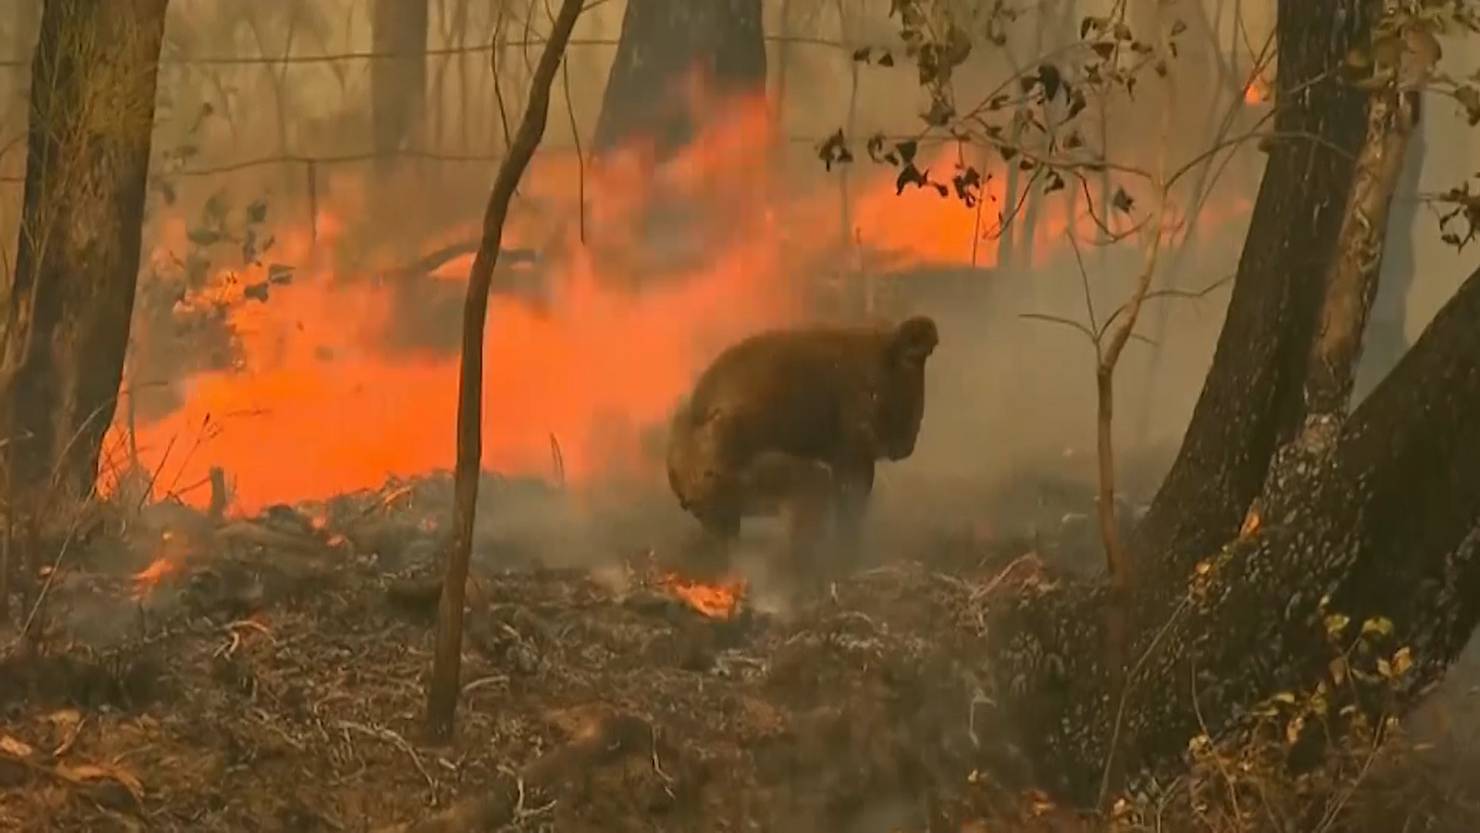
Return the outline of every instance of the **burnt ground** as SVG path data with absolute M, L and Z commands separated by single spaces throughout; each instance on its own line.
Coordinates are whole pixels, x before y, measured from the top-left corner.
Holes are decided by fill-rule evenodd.
M 0 831 L 354 831 L 377 830 L 744 831 L 879 833 L 1086 829 L 1075 813 L 1053 807 L 1026 787 L 981 775 L 1017 771 L 1013 751 L 973 721 L 980 690 L 972 672 L 983 665 L 980 611 L 1004 585 L 1044 580 L 1040 561 L 1020 544 L 936 541 L 913 560 L 902 558 L 839 582 L 833 592 L 782 615 L 741 604 L 730 617 L 708 617 L 675 594 L 649 552 L 602 567 L 549 568 L 497 553 L 475 564 L 463 668 L 464 693 L 455 744 L 441 748 L 422 743 L 423 680 L 430 666 L 440 506 L 445 506 L 446 481 L 428 480 L 294 510 L 282 506 L 255 519 L 216 523 L 181 507 L 157 507 L 141 516 L 95 507 L 86 540 L 72 541 L 50 576 L 29 643 L 0 633 Z M 147 583 L 134 576 L 159 558 L 161 562 Z

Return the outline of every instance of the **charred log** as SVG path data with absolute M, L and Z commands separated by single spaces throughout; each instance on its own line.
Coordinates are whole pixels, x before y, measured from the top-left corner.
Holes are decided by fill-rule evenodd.
M 89 494 L 96 477 L 101 444 L 115 411 L 135 293 L 159 58 L 167 0 L 123 0 L 107 3 L 52 0 L 43 9 L 38 46 L 33 56 L 27 163 L 16 268 L 4 291 L 5 314 L 0 389 L 5 455 L 16 489 L 29 493 L 53 482 L 72 494 Z
M 757 0 L 630 0 L 625 11 L 620 38 L 596 127 L 594 150 L 597 156 L 634 140 L 652 141 L 657 158 L 664 158 L 687 143 L 699 129 L 692 99 L 684 85 L 696 71 L 709 94 L 727 95 L 765 90 L 767 63 L 762 24 L 762 4 Z
M 1326 0 L 1322 2 L 1281 2 L 1278 9 L 1278 80 L 1275 129 L 1282 138 L 1273 143 L 1252 216 L 1226 318 L 1208 377 L 1196 406 L 1179 455 L 1132 542 L 1142 587 L 1160 588 L 1182 576 L 1194 560 L 1212 552 L 1234 536 L 1249 505 L 1262 488 L 1271 454 L 1302 426 L 1305 409 L 1302 393 L 1311 341 L 1354 176 L 1354 159 L 1363 141 L 1367 96 L 1336 78 L 1349 49 L 1368 38 L 1375 11 L 1367 0 Z

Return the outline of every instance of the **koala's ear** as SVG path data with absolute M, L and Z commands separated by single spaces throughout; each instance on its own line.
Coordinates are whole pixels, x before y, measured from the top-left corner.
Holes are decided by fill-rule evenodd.
M 890 346 L 890 352 L 893 359 L 899 363 L 921 367 L 939 343 L 938 328 L 932 318 L 925 316 L 914 316 L 900 323 L 893 334 Z

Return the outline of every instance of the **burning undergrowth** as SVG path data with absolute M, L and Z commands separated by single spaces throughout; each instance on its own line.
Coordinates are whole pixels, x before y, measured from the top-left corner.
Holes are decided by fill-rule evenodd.
M 474 219 L 427 235 L 412 260 L 378 242 L 387 196 L 368 181 L 335 178 L 306 209 L 209 195 L 196 218 L 170 207 L 151 226 L 151 248 L 120 414 L 108 443 L 112 464 L 100 484 L 112 493 L 119 471 L 142 470 L 155 497 L 175 496 L 204 507 L 209 468 L 221 467 L 232 479 L 234 508 L 252 513 L 274 502 L 320 498 L 439 468 L 451 461 L 458 332 L 464 283 L 479 234 Z M 590 164 L 555 151 L 537 158 L 513 207 L 487 325 L 484 461 L 489 468 L 583 485 L 654 474 L 654 462 L 644 449 L 644 432 L 663 424 L 698 369 L 723 346 L 757 329 L 796 322 L 812 314 L 822 277 L 835 274 L 841 231 L 832 188 L 788 180 L 781 169 L 775 119 L 763 97 L 712 102 L 706 128 L 678 157 L 658 163 L 638 144 Z M 886 170 L 855 197 L 857 222 L 900 262 L 962 261 L 971 250 L 976 213 L 929 190 L 896 197 Z M 408 203 L 435 201 L 435 194 L 406 194 Z
M 52 574 L 33 641 L 4 655 L 0 691 L 0 828 L 68 830 L 352 830 L 447 816 L 530 829 L 598 830 L 949 830 L 1017 803 L 1015 793 L 971 774 L 997 751 L 973 719 L 976 608 L 1004 565 L 959 562 L 949 575 L 919 563 L 881 568 L 839 583 L 831 594 L 780 617 L 758 609 L 745 582 L 693 582 L 644 550 L 596 567 L 551 568 L 498 549 L 496 530 L 481 540 L 472 583 L 459 737 L 454 748 L 426 747 L 418 734 L 437 597 L 441 533 L 430 519 L 445 509 L 446 479 L 430 478 L 231 520 L 213 520 L 180 504 L 149 507 L 125 532 L 111 520 Z M 496 496 L 542 487 L 515 481 L 489 480 Z
M 760 587 L 740 579 L 697 582 L 654 548 L 609 549 L 571 566 L 551 566 L 562 543 L 543 528 L 482 522 L 470 585 L 459 734 L 452 748 L 426 745 L 420 734 L 451 488 L 447 477 L 430 475 L 320 501 L 271 506 L 249 517 L 214 517 L 179 503 L 94 508 L 86 537 L 69 545 L 44 578 L 44 603 L 35 607 L 31 639 L 5 642 L 0 666 L 0 830 L 289 831 L 390 830 L 732 831 L 920 833 L 1102 829 L 1031 790 L 1032 770 L 986 707 L 984 611 L 1061 578 L 1025 543 L 921 538 L 901 559 L 854 574 L 799 605 L 771 613 Z M 488 475 L 482 493 L 512 515 L 559 514 L 577 497 L 543 483 Z

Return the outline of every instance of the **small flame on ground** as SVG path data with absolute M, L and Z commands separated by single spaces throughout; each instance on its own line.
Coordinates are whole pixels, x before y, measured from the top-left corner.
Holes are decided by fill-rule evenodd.
M 147 567 L 133 575 L 135 590 L 134 594 L 137 599 L 147 595 L 166 577 L 178 571 L 181 565 L 178 561 L 167 556 L 162 556 L 155 559 Z
M 680 599 L 705 616 L 714 619 L 728 619 L 734 616 L 749 584 L 742 578 L 726 579 L 717 583 L 706 583 L 688 579 L 677 573 L 669 572 L 663 576 L 659 583 L 663 589 Z

